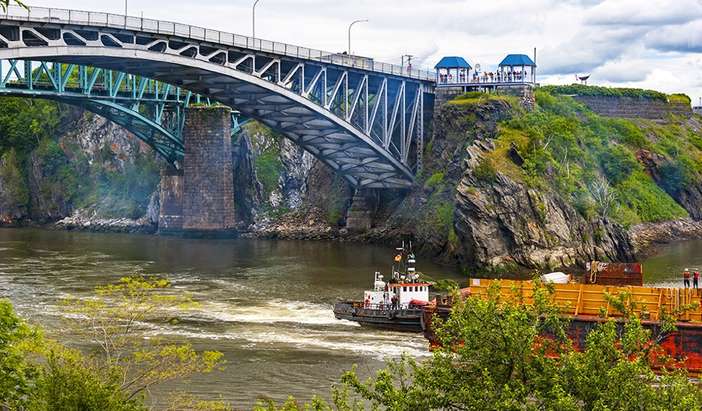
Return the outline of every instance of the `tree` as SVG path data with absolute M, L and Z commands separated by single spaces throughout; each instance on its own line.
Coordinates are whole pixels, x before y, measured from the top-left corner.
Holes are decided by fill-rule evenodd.
M 28 8 L 24 3 L 19 0 L 0 0 L 0 8 L 3 12 L 6 11 L 10 4 L 13 3 L 25 8 Z
M 44 338 L 39 329 L 28 325 L 16 315 L 9 301 L 0 299 L 0 409 L 43 411 L 63 410 L 108 411 L 141 411 L 146 409 L 138 400 L 129 400 L 116 383 L 115 374 L 104 374 L 75 350 L 71 350 L 53 341 Z
M 64 302 L 67 311 L 76 315 L 74 319 L 68 320 L 69 330 L 85 337 L 84 341 L 92 343 L 98 348 L 90 356 L 44 337 L 38 329 L 29 326 L 15 314 L 9 301 L 0 300 L 0 409 L 43 411 L 64 410 L 105 411 L 143 411 L 147 409 L 144 403 L 145 393 L 152 386 L 198 373 L 208 373 L 223 366 L 222 354 L 214 351 L 197 352 L 188 344 L 169 344 L 156 339 L 144 340 L 138 332 L 144 322 L 163 321 L 163 314 L 169 314 L 165 318 L 176 321 L 170 312 L 174 307 L 187 308 L 195 305 L 189 296 L 169 293 L 170 284 L 167 280 L 135 276 L 121 279 L 118 283 L 97 288 L 95 297 L 86 299 L 68 298 Z M 171 409 L 183 409 L 224 411 L 232 408 L 220 401 L 202 401 L 186 394 L 172 397 Z
M 222 353 L 215 351 L 196 352 L 190 344 L 169 344 L 157 338 L 144 339 L 140 333 L 144 328 L 144 324 L 162 321 L 178 321 L 171 315 L 174 309 L 188 309 L 197 305 L 188 294 L 168 293 L 171 284 L 167 279 L 133 276 L 121 278 L 118 283 L 96 288 L 97 299 L 66 298 L 62 304 L 68 312 L 74 314 L 67 324 L 72 331 L 81 335 L 98 348 L 92 357 L 106 373 L 118 373 L 119 389 L 127 394 L 128 399 L 140 398 L 153 386 L 172 380 L 184 378 L 197 373 L 209 373 L 223 366 Z
M 616 200 L 616 193 L 614 192 L 606 179 L 602 177 L 597 177 L 587 185 L 588 191 L 595 202 L 598 209 L 600 218 L 604 219 L 608 217 Z
M 331 405 L 317 399 L 308 404 L 298 404 L 292 398 L 279 408 L 272 404 L 263 404 L 260 409 L 267 411 L 327 410 L 352 411 L 359 403 L 383 410 L 550 410 L 696 410 L 702 408 L 702 391 L 696 383 L 690 381 L 684 371 L 661 368 L 658 375 L 653 372 L 654 358 L 660 366 L 660 351 L 651 356 L 658 346 L 649 342 L 655 338 L 633 314 L 622 329 L 612 320 L 606 321 L 588 334 L 584 351 L 576 351 L 566 336 L 567 322 L 560 316 L 549 287 L 537 284 L 534 289 L 535 302 L 532 306 L 518 304 L 515 297 L 505 298 L 494 285 L 486 298 L 469 298 L 462 302 L 456 295 L 452 313 L 446 321 L 437 321 L 437 335 L 442 346 L 427 360 L 419 362 L 407 356 L 392 362 L 363 382 L 354 369 L 344 374 L 334 392 L 347 394 L 333 396 Z M 628 313 L 626 295 L 611 298 L 612 305 Z M 662 331 L 669 330 L 673 313 L 668 313 Z

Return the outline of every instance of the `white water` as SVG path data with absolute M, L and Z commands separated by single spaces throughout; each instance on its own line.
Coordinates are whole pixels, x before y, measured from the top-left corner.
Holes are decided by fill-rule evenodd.
M 72 316 L 64 312 L 58 301 L 69 296 L 89 299 L 94 288 L 134 273 L 169 277 L 176 292 L 189 294 L 200 305 L 192 310 L 163 312 L 163 321 L 139 324 L 145 338 L 157 337 L 175 341 L 188 341 L 197 348 L 222 351 L 228 364 L 225 371 L 177 383 L 172 388 L 232 401 L 237 409 L 249 409 L 259 396 L 283 401 L 289 394 L 305 399 L 314 394 L 328 395 L 330 385 L 355 364 L 365 376 L 383 366 L 383 360 L 406 354 L 420 358 L 428 355 L 427 344 L 421 335 L 372 330 L 351 322 L 336 320 L 331 309 L 337 299 L 360 298 L 364 289 L 371 285 L 373 271 L 385 270 L 393 251 L 377 247 L 316 242 L 216 241 L 137 236 L 56 232 L 32 230 L 0 230 L 0 297 L 9 297 L 22 315 L 62 335 L 60 331 Z M 442 269 L 420 261 L 419 268 L 440 278 Z M 164 320 L 176 316 L 180 321 L 174 324 Z M 460 276 L 449 273 L 451 278 L 460 280 Z M 66 342 L 81 345 L 84 341 L 71 341 Z

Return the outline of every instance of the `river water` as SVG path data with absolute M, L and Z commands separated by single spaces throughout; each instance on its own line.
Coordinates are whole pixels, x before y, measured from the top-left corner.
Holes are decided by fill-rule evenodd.
M 237 240 L 201 240 L 139 235 L 100 234 L 26 229 L 0 229 L 0 297 L 8 297 L 22 316 L 60 334 L 63 315 L 58 303 L 63 296 L 89 296 L 95 286 L 107 284 L 132 273 L 156 274 L 169 278 L 177 289 L 190 293 L 201 304 L 196 310 L 180 313 L 181 322 L 175 325 L 159 325 L 144 332 L 170 340 L 191 342 L 196 348 L 222 351 L 228 364 L 224 371 L 173 384 L 169 389 L 184 390 L 212 399 L 227 399 L 240 409 L 249 409 L 258 398 L 285 399 L 289 394 L 305 400 L 315 393 L 328 395 L 330 385 L 338 380 L 342 372 L 357 364 L 360 373 L 368 375 L 382 366 L 384 359 L 399 357 L 403 352 L 419 357 L 427 355 L 427 344 L 421 335 L 377 331 L 334 319 L 331 308 L 337 298 L 361 298 L 363 290 L 371 285 L 374 270 L 388 271 L 393 249 L 372 246 L 324 242 Z M 417 269 L 436 277 L 465 281 L 452 269 L 431 264 L 420 259 Z M 82 344 L 63 335 L 69 344 Z M 157 391 L 156 400 L 162 403 Z
M 116 281 L 123 276 L 136 273 L 161 275 L 169 278 L 177 289 L 191 294 L 201 304 L 196 310 L 180 313 L 181 323 L 155 326 L 144 333 L 148 336 L 156 336 L 175 341 L 188 341 L 197 348 L 223 351 L 228 364 L 225 370 L 173 384 L 167 389 L 184 390 L 206 397 L 231 401 L 239 409 L 249 409 L 259 397 L 282 401 L 290 394 L 305 400 L 315 393 L 328 395 L 330 385 L 338 380 L 341 373 L 357 364 L 360 373 L 368 375 L 381 367 L 385 358 L 397 358 L 404 352 L 417 357 L 428 356 L 426 341 L 420 335 L 378 331 L 335 319 L 331 311 L 333 302 L 339 298 L 360 298 L 362 291 L 371 285 L 373 271 L 387 269 L 394 250 L 383 247 L 327 242 L 236 240 L 201 240 L 139 235 L 100 234 L 26 229 L 0 229 L 0 297 L 9 297 L 24 317 L 68 339 L 68 344 L 83 345 L 61 333 L 63 313 L 58 303 L 63 296 L 89 296 L 94 287 Z M 657 255 L 644 261 L 646 285 L 681 286 L 680 271 L 685 268 L 702 268 L 702 240 L 661 247 Z M 418 269 L 437 278 L 451 278 L 462 283 L 466 280 L 454 270 L 419 260 Z M 154 396 L 159 404 L 165 398 L 157 391 Z

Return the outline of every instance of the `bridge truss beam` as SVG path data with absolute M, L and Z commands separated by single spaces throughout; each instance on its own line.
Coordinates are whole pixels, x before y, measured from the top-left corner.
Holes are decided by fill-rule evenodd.
M 246 117 L 256 119 L 280 132 L 340 173 L 356 186 L 387 188 L 407 187 L 413 184 L 415 174 L 421 166 L 421 148 L 423 144 L 425 99 L 432 91 L 434 83 L 420 76 L 410 76 L 363 57 L 321 52 L 294 46 L 284 45 L 173 23 L 96 13 L 33 8 L 29 11 L 0 15 L 0 58 L 34 59 L 97 67 L 151 78 L 188 89 L 236 108 Z M 114 24 L 121 18 L 123 25 Z

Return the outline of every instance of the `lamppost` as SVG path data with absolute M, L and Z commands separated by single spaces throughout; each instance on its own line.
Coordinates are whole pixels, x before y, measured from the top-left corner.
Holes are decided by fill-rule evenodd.
M 255 23 L 255 14 L 256 6 L 259 2 L 261 0 L 255 0 L 252 7 L 252 38 L 256 38 Z
M 361 20 L 356 20 L 350 23 L 349 27 L 348 28 L 348 48 L 347 52 L 350 56 L 351 54 L 351 28 L 357 23 L 367 22 L 370 20 L 364 19 L 359 19 Z

